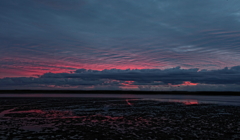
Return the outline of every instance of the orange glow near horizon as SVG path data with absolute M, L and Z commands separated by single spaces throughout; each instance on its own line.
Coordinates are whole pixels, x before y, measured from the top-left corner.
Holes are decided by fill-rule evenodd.
M 134 84 L 133 83 L 135 82 L 133 81 L 124 81 L 126 82 L 120 84 L 127 86 Z
M 120 84 L 124 86 L 121 86 L 122 89 L 133 90 L 134 89 L 138 89 L 138 86 L 133 84 L 135 82 L 133 81 L 125 81 L 122 83 Z
M 186 85 L 184 86 L 191 85 L 189 86 L 193 85 L 194 86 L 199 84 L 197 83 L 191 83 L 190 81 L 186 81 L 181 85 Z
M 195 86 L 199 84 L 200 83 L 193 83 L 189 81 L 185 81 L 181 84 L 173 85 L 171 83 L 167 84 L 173 87 L 187 86 Z

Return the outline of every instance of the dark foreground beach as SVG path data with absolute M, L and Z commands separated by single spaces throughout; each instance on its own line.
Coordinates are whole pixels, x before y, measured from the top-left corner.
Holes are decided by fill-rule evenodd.
M 0 98 L 0 139 L 6 140 L 47 139 L 82 139 L 97 140 L 101 139 L 105 140 L 130 139 L 139 140 L 162 139 L 164 140 L 197 139 L 208 140 L 206 139 L 231 140 L 240 140 L 240 107 L 231 105 L 205 104 L 200 104 L 194 100 L 179 102 L 181 101 L 164 102 L 157 100 L 129 99 L 130 98 Z

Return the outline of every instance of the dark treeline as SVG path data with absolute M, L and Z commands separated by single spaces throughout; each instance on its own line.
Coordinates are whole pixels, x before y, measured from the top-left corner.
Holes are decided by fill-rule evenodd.
M 0 90 L 0 94 L 6 94 L 10 93 L 11 94 L 34 94 L 38 93 L 45 94 L 153 94 L 151 95 L 158 94 L 164 94 L 181 95 L 219 95 L 223 95 L 230 96 L 228 95 L 240 96 L 240 92 L 226 91 L 221 92 L 217 91 L 178 91 L 135 91 L 117 90 Z

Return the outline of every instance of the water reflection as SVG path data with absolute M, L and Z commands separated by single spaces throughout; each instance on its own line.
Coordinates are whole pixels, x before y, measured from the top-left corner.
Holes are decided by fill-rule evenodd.
M 200 103 L 196 100 L 170 100 L 170 102 L 175 102 L 182 103 L 186 105 L 195 105 Z
M 140 100 L 145 100 L 154 101 L 165 102 L 180 103 L 187 105 L 196 105 L 201 103 L 197 100 L 189 99 L 158 99 L 146 98 L 144 99 L 126 99 L 127 104 L 131 106 L 134 105 L 129 101 Z
M 134 105 L 133 104 L 129 102 L 129 99 L 126 99 L 127 104 L 130 106 Z M 135 98 L 135 100 L 136 100 L 136 99 Z
M 166 101 L 170 102 L 181 103 L 187 105 L 194 105 L 199 104 L 199 101 L 197 100 L 188 99 L 184 100 L 174 99 L 170 99 Z M 161 98 L 160 101 L 162 101 Z
M 187 104 L 192 104 L 207 103 L 211 103 L 229 105 L 235 105 L 239 106 L 240 104 L 240 96 L 211 96 L 191 95 L 169 95 L 165 94 L 157 95 L 149 95 L 125 94 L 116 94 L 112 93 L 114 94 L 0 94 L 0 97 L 44 97 L 48 97 L 65 98 L 63 97 L 74 98 L 121 98 L 134 99 L 132 98 L 146 99 L 148 98 L 161 100 L 169 102 L 167 101 L 174 102 L 170 100 L 174 100 L 177 102 L 181 102 Z M 195 100 L 197 101 L 192 101 Z

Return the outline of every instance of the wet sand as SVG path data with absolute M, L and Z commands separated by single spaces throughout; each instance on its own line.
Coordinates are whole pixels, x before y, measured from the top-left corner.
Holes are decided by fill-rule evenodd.
M 205 104 L 200 104 L 195 101 L 179 101 L 167 102 L 155 100 L 129 99 L 125 98 L 0 98 L 0 139 L 17 139 L 21 140 L 32 139 L 93 139 L 91 140 L 100 139 L 107 140 L 114 139 L 135 139 L 139 140 L 158 139 L 180 140 L 181 139 L 218 139 L 222 140 L 231 139 L 240 139 L 240 107 L 231 105 Z

